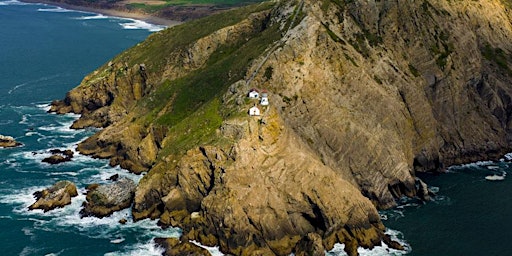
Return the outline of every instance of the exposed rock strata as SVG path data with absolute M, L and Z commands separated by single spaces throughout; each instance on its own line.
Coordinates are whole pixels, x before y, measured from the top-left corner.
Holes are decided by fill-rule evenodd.
M 137 173 L 149 171 L 136 188 L 133 210 L 134 219 L 159 218 L 161 224 L 183 227 L 185 237 L 210 245 L 218 244 L 223 252 L 237 254 L 285 255 L 310 245 L 328 250 L 337 242 L 345 243 L 348 255 L 357 255 L 357 246 L 372 247 L 383 241 L 394 247 L 401 247 L 386 236 L 376 208 L 394 207 L 397 198 L 404 196 L 428 198 L 430 192 L 415 176 L 416 171 L 441 171 L 449 165 L 501 156 L 511 148 L 512 84 L 512 16 L 500 0 L 470 1 L 283 1 L 275 4 L 271 10 L 260 10 L 240 19 L 207 31 L 200 21 L 156 34 L 88 77 L 62 101 L 53 103 L 52 111 L 82 113 L 74 127 L 95 126 L 107 127 L 79 145 L 80 152 L 103 158 Z M 262 119 L 249 118 L 245 113 L 252 103 L 244 98 L 251 86 L 269 90 L 270 107 L 263 109 Z M 240 69 L 238 61 L 258 47 L 254 42 L 266 42 L 265 46 L 245 69 Z M 191 26 L 197 26 L 198 36 L 186 42 L 175 42 L 174 38 L 185 38 Z M 213 79 L 200 79 L 220 70 L 226 71 Z M 201 99 L 203 90 L 215 96 Z M 187 106 L 186 97 L 198 99 Z M 213 86 L 218 80 L 226 83 L 218 88 Z M 220 24 L 213 19 L 203 24 Z M 216 131 L 208 132 L 214 122 Z M 155 57 L 155 49 L 163 53 Z
M 130 207 L 135 190 L 135 185 L 134 181 L 125 177 L 121 177 L 114 182 L 110 184 L 101 185 L 95 184 L 88 187 L 87 196 L 80 214 L 82 217 L 93 216 L 102 218 L 110 215 L 114 212 Z
M 76 185 L 69 181 L 59 181 L 52 186 L 46 189 L 34 193 L 34 197 L 36 198 L 36 202 L 28 207 L 30 210 L 41 209 L 45 212 L 58 208 L 64 207 L 66 205 L 71 204 L 71 198 L 78 195 Z

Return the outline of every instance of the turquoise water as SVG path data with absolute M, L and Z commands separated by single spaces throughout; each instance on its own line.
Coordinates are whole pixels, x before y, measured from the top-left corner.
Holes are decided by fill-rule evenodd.
M 77 143 L 95 131 L 91 129 L 76 131 L 68 128 L 77 117 L 73 115 L 60 116 L 46 113 L 50 102 L 55 99 L 62 99 L 67 91 L 79 84 L 83 77 L 125 49 L 143 40 L 158 27 L 131 20 L 111 18 L 94 14 L 71 11 L 45 5 L 25 4 L 15 1 L 0 1 L 0 134 L 13 136 L 25 145 L 12 149 L 0 149 L 0 242 L 3 255 L 159 255 L 160 251 L 154 248 L 151 238 L 161 236 L 179 236 L 179 231 L 174 229 L 162 230 L 152 221 L 131 222 L 129 209 L 107 218 L 79 218 L 80 205 L 86 199 L 83 194 L 74 199 L 71 206 L 46 213 L 38 210 L 29 212 L 27 208 L 34 200 L 31 193 L 49 186 L 59 180 L 70 180 L 76 183 L 82 194 L 87 184 L 105 182 L 106 178 L 117 173 L 137 180 L 141 178 L 118 168 L 110 168 L 107 162 L 77 155 L 72 162 L 51 166 L 40 161 L 48 155 L 48 149 L 58 148 L 63 149 L 74 148 Z M 118 223 L 120 218 L 126 218 L 130 221 L 125 226 Z

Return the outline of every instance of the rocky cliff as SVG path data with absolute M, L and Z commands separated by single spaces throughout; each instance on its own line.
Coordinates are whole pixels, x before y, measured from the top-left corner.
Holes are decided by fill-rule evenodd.
M 159 218 L 161 224 L 183 227 L 184 237 L 220 247 L 222 251 L 238 255 L 303 253 L 303 245 L 317 241 L 314 246 L 329 249 L 337 242 L 345 243 L 347 252 L 354 256 L 357 246 L 371 247 L 383 241 L 393 244 L 385 235 L 377 210 L 396 206 L 395 200 L 402 196 L 416 197 L 419 183 L 415 178 L 416 171 L 440 171 L 449 165 L 499 156 L 510 149 L 510 137 L 512 106 L 511 70 L 512 28 L 508 2 L 496 0 L 466 1 L 423 0 L 419 1 L 305 1 L 281 0 L 250 6 L 184 24 L 152 35 L 145 41 L 120 55 L 90 75 L 63 100 L 54 102 L 51 110 L 60 113 L 72 112 L 83 114 L 72 127 L 96 126 L 105 128 L 78 146 L 81 153 L 111 159 L 111 163 L 138 173 L 148 172 L 137 187 L 133 209 L 134 219 Z M 250 87 L 268 90 L 270 106 L 260 106 L 262 117 L 250 117 L 246 111 L 258 102 L 246 98 Z

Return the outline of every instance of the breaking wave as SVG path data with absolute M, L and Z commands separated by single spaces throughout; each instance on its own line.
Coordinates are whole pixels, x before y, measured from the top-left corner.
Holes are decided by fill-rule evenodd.
M 144 29 L 152 32 L 156 32 L 165 29 L 165 26 L 157 25 L 148 23 L 144 21 L 132 19 L 125 19 L 129 22 L 125 22 L 119 23 L 124 29 Z

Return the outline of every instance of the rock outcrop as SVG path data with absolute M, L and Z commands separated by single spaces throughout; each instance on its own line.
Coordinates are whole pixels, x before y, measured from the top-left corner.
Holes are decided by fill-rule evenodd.
M 86 202 L 83 203 L 83 207 L 79 214 L 83 217 L 92 216 L 102 218 L 111 215 L 113 212 L 128 208 L 132 203 L 136 185 L 135 185 L 134 181 L 125 177 L 121 177 L 111 184 L 106 184 L 102 185 L 94 184 L 89 186 L 87 191 Z
M 17 142 L 14 138 L 10 136 L 0 135 L 0 148 L 5 148 L 16 147 L 22 145 L 21 143 Z
M 34 195 L 36 202 L 29 206 L 29 210 L 41 209 L 45 212 L 71 204 L 71 198 L 77 196 L 78 194 L 75 184 L 69 181 L 59 181 L 52 186 L 44 190 L 35 192 Z
M 358 246 L 370 248 L 383 242 L 395 248 L 401 247 L 385 235 L 377 210 L 393 207 L 401 196 L 428 198 L 431 194 L 423 183 L 415 177 L 415 172 L 442 171 L 449 165 L 498 157 L 511 149 L 512 109 L 512 28 L 512 16 L 505 2 L 496 0 L 466 1 L 343 1 L 281 0 L 239 9 L 178 26 L 155 34 L 90 75 L 62 101 L 53 103 L 52 111 L 82 113 L 74 127 L 96 126 L 105 128 L 78 146 L 79 151 L 94 157 L 109 158 L 112 165 L 119 165 L 136 173 L 148 172 L 137 186 L 132 210 L 134 219 L 159 218 L 160 224 L 182 227 L 184 238 L 197 240 L 206 245 L 218 245 L 223 252 L 234 254 L 288 255 L 294 250 L 298 253 L 314 253 L 332 248 L 335 242 L 345 243 L 347 254 L 356 255 Z M 247 110 L 255 104 L 245 96 L 251 87 L 268 90 L 270 106 L 261 106 L 261 117 L 248 117 Z M 309 245 L 314 246 L 313 251 L 303 251 Z
M 207 250 L 187 241 L 181 241 L 176 238 L 155 238 L 154 240 L 157 244 L 165 249 L 163 255 L 168 256 L 174 256 L 178 255 L 187 256 L 185 255 L 209 256 L 211 255 L 208 250 Z
M 66 149 L 68 150 L 53 149 L 51 151 L 50 149 L 51 156 L 43 159 L 42 162 L 48 163 L 51 164 L 57 164 L 70 161 L 72 160 L 74 154 L 72 150 Z

